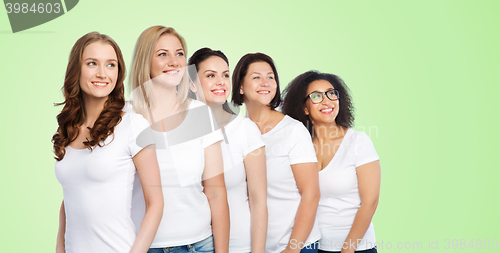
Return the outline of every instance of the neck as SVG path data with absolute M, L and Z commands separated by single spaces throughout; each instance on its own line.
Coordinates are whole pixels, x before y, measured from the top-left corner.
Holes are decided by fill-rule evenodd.
M 314 132 L 313 138 L 316 139 L 320 140 L 331 139 L 335 139 L 341 137 L 343 137 L 347 131 L 347 129 L 341 126 L 339 126 L 334 122 L 332 123 L 315 123 L 313 124 Z
M 175 113 L 174 111 L 177 104 L 177 100 L 176 87 L 165 87 L 161 85 L 153 85 L 152 99 L 153 101 L 151 105 L 152 114 L 156 118 L 153 120 L 157 121 L 165 118 Z
M 104 107 L 105 102 L 107 101 L 108 97 L 103 98 L 99 98 L 84 96 L 83 101 L 84 99 L 84 109 L 85 119 L 84 124 L 83 122 L 84 127 L 93 127 L 93 126 L 95 122 L 98 118 Z
M 209 106 L 212 111 L 216 121 L 217 121 L 218 126 L 221 128 L 225 127 L 227 124 L 229 120 L 232 115 L 224 110 L 222 104 L 210 103 L 208 103 Z
M 253 103 L 245 99 L 245 103 L 248 115 L 248 116 L 252 121 L 258 125 L 260 125 L 264 124 L 270 120 L 272 112 L 271 108 L 269 106 L 260 104 L 261 103 Z

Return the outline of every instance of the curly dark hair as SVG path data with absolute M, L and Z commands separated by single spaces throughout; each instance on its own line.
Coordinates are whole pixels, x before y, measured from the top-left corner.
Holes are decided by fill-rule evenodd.
M 323 73 L 316 71 L 308 71 L 298 76 L 292 80 L 284 91 L 284 102 L 282 108 L 283 113 L 303 123 L 312 135 L 314 130 L 309 118 L 304 111 L 306 101 L 305 99 L 308 94 L 306 94 L 310 83 L 319 80 L 324 80 L 332 84 L 333 88 L 339 92 L 339 112 L 334 122 L 339 126 L 349 128 L 354 126 L 354 110 L 349 89 L 342 79 L 336 75 L 327 73 Z
M 84 104 L 80 82 L 81 69 L 83 51 L 89 44 L 99 41 L 111 45 L 114 49 L 117 56 L 118 64 L 118 75 L 115 88 L 109 95 L 103 109 L 90 131 L 90 140 L 88 139 L 83 143 L 90 151 L 96 146 L 102 147 L 105 139 L 114 132 L 114 128 L 121 120 L 122 110 L 125 104 L 124 93 L 125 65 L 121 51 L 116 42 L 108 36 L 97 32 L 92 32 L 83 36 L 77 40 L 70 53 L 68 64 L 63 87 L 63 93 L 65 98 L 64 102 L 55 105 L 65 105 L 57 116 L 58 128 L 52 139 L 55 156 L 56 161 L 61 161 L 65 155 L 65 149 L 70 143 L 76 139 L 79 134 L 79 127 L 85 122 Z
M 282 102 L 280 92 L 279 80 L 278 73 L 273 60 L 270 56 L 262 53 L 255 53 L 251 54 L 247 54 L 242 57 L 237 64 L 234 70 L 232 77 L 232 102 L 236 105 L 242 105 L 244 101 L 243 95 L 239 93 L 240 89 L 243 84 L 243 80 L 247 73 L 250 64 L 257 62 L 265 62 L 269 64 L 273 71 L 275 79 L 277 84 L 277 88 L 275 96 L 270 103 L 269 107 L 273 110 L 281 105 Z
M 225 61 L 229 67 L 229 62 L 227 57 L 222 51 L 218 50 L 213 50 L 209 48 L 205 47 L 198 50 L 190 57 L 188 61 L 188 65 L 194 65 L 196 68 L 188 68 L 189 75 L 191 80 L 196 80 L 198 75 L 197 71 L 199 70 L 199 65 L 204 61 L 213 56 L 219 57 Z M 223 104 L 223 109 L 227 112 L 231 114 L 235 114 L 230 108 L 227 101 Z M 188 97 L 192 99 L 196 99 L 196 95 L 193 91 L 189 90 L 188 93 Z

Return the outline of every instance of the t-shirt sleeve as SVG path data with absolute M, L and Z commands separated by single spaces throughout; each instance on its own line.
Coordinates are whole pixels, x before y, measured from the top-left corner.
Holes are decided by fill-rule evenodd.
M 359 167 L 360 166 L 374 161 L 379 160 L 379 158 L 377 154 L 373 144 L 370 138 L 367 134 L 363 132 L 359 132 L 359 133 L 356 137 L 354 145 L 355 159 L 355 167 Z
M 295 126 L 289 137 L 292 142 L 292 147 L 289 153 L 290 164 L 309 163 L 316 163 L 317 161 L 316 155 L 310 134 L 306 128 L 300 123 L 295 125 Z
M 245 139 L 246 139 L 244 144 L 246 144 L 242 147 L 243 155 L 244 156 L 245 156 L 255 150 L 265 145 L 264 141 L 263 141 L 261 133 L 256 124 L 254 123 L 249 119 L 245 119 L 243 122 L 243 130 Z
M 133 157 L 140 151 L 144 148 L 150 145 L 155 143 L 153 133 L 149 123 L 143 116 L 138 114 L 132 113 L 131 117 L 130 130 L 130 134 L 128 144 L 129 153 Z

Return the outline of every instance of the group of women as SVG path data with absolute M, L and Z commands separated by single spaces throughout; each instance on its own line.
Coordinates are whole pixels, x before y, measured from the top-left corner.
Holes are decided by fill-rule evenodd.
M 65 100 L 63 109 L 57 117 L 59 127 L 53 138 L 56 176 L 63 188 L 56 252 L 289 252 L 376 252 L 375 237 L 371 220 L 377 206 L 380 186 L 380 167 L 377 154 L 369 137 L 365 134 L 352 129 L 354 119 L 353 108 L 348 88 L 337 75 L 309 71 L 299 75 L 288 85 L 282 100 L 277 69 L 272 58 L 262 53 L 247 54 L 240 59 L 230 75 L 228 58 L 221 52 L 206 48 L 199 49 L 187 61 L 186 42 L 172 27 L 154 26 L 147 29 L 140 35 L 135 47 L 130 75 L 131 100 L 126 102 L 124 96 L 125 63 L 119 47 L 110 37 L 96 32 L 86 34 L 77 41 L 71 50 L 63 88 Z M 236 106 L 246 106 L 246 117 L 239 117 Z M 226 101 L 231 93 L 231 103 Z

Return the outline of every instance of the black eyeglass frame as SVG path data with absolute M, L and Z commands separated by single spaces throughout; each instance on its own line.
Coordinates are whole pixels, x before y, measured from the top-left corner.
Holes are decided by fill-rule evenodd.
M 316 104 L 320 103 L 324 101 L 324 97 L 326 96 L 329 100 L 334 101 L 335 101 L 339 100 L 340 96 L 339 95 L 339 91 L 334 89 L 335 90 L 328 90 L 323 92 L 315 91 L 307 95 L 304 101 L 310 98 L 312 103 L 315 104 Z M 315 94 L 317 93 L 322 95 L 321 101 L 317 102 L 316 103 L 312 101 L 311 95 Z M 331 98 L 326 94 L 332 91 L 334 91 L 336 96 L 336 98 L 334 99 Z

